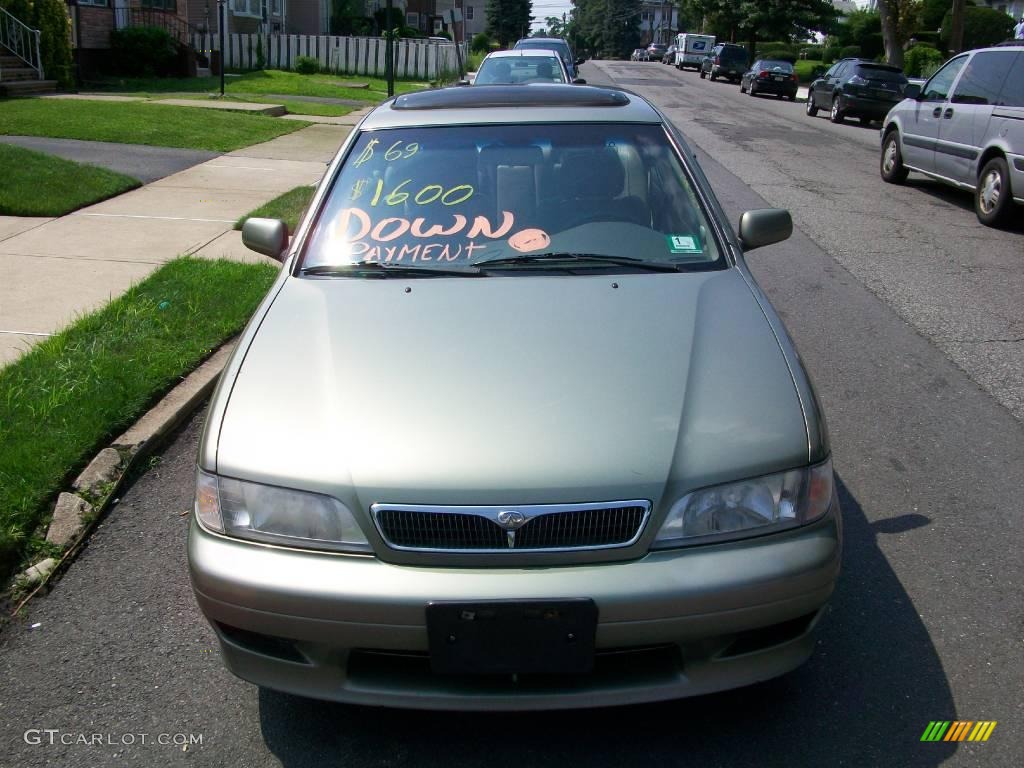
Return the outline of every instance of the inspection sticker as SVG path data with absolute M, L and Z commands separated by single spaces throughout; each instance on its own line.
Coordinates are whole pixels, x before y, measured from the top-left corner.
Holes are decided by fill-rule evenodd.
M 697 237 L 690 235 L 667 235 L 666 237 L 670 252 L 674 254 L 691 254 L 702 253 L 701 245 Z

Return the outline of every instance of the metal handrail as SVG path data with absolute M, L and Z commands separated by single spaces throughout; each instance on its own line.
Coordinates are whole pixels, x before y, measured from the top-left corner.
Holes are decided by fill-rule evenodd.
M 8 50 L 15 56 L 23 61 L 31 68 L 36 71 L 40 80 L 44 79 L 44 74 L 41 58 L 40 30 L 31 28 L 18 19 L 5 9 L 0 8 L 0 47 Z
M 178 43 L 187 47 L 191 45 L 192 35 L 199 32 L 198 28 L 170 12 L 160 9 L 130 8 L 117 9 L 119 25 L 123 27 L 140 27 L 145 26 L 162 28 Z

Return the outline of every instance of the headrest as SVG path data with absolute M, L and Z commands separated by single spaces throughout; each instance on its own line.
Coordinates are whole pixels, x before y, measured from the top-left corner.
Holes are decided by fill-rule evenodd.
M 614 148 L 602 147 L 586 150 L 569 150 L 563 155 L 559 174 L 560 184 L 566 196 L 570 198 L 599 198 L 608 199 L 615 198 L 622 192 L 625 180 L 625 172 L 618 154 Z

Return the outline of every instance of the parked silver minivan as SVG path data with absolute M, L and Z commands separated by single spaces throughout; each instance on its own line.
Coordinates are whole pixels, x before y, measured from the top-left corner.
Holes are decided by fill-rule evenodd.
M 885 118 L 881 134 L 880 172 L 884 181 L 901 184 L 912 170 L 974 193 L 976 214 L 981 222 L 990 226 L 1004 225 L 1020 214 L 1013 203 L 1024 204 L 1024 44 L 1017 43 L 976 50 L 957 55 L 944 64 L 918 91 L 917 86 L 907 86 L 907 98 L 894 107 Z

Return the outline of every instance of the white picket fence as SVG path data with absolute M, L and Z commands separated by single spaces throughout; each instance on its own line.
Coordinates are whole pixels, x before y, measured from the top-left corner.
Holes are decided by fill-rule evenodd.
M 299 56 L 308 56 L 318 60 L 322 70 L 336 73 L 386 77 L 386 48 L 384 38 L 331 36 L 228 34 L 225 41 L 227 68 L 249 70 L 258 68 L 259 51 L 262 46 L 264 68 L 291 70 Z M 455 43 L 429 40 L 401 39 L 394 44 L 396 77 L 433 80 L 456 73 L 459 69 Z M 208 54 L 219 49 L 219 35 L 200 33 L 193 35 L 193 46 L 197 51 Z M 463 62 L 467 61 L 468 45 L 461 43 Z

